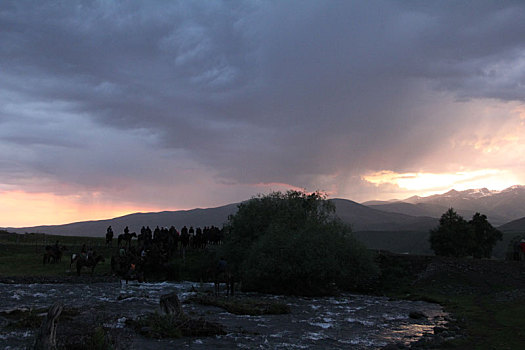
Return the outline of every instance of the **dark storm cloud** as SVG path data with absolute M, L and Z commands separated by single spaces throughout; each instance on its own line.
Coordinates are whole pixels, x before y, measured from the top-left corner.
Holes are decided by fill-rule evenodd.
M 161 152 L 174 149 L 177 156 L 167 155 L 162 164 L 190 160 L 228 181 L 243 183 L 282 182 L 305 187 L 316 186 L 316 177 L 334 175 L 344 181 L 365 171 L 412 169 L 448 136 L 468 123 L 450 104 L 456 99 L 492 98 L 508 101 L 525 99 L 525 5 L 519 2 L 415 2 L 371 1 L 229 2 L 37 1 L 33 2 L 7 1 L 0 3 L 0 97 L 9 103 L 0 108 L 0 123 L 11 121 L 14 127 L 1 134 L 1 143 L 18 143 L 38 153 L 31 145 L 48 145 L 63 157 L 46 157 L 46 172 L 70 181 L 89 184 L 95 173 L 106 171 L 113 158 L 103 150 L 115 147 L 114 157 L 121 160 L 123 169 L 142 162 L 153 166 L 148 154 L 140 144 L 144 142 Z M 70 114 L 94 122 L 93 131 L 109 126 L 117 136 L 93 137 L 67 120 Z M 66 170 L 85 156 L 78 150 L 80 142 L 89 153 L 89 177 Z M 39 112 L 36 123 L 15 122 L 22 116 L 37 112 L 39 108 L 24 110 L 26 103 L 40 104 L 45 109 Z M 58 113 L 65 116 L 51 128 L 41 125 Z M 27 158 L 27 164 L 40 164 L 30 168 L 42 169 L 43 161 Z M 127 176 L 146 177 L 137 170 Z M 161 173 L 152 173 L 156 180 L 166 176 Z M 106 147 L 88 147 L 95 141 Z

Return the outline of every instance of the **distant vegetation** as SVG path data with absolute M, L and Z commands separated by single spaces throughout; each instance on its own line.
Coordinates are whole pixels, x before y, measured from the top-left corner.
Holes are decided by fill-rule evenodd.
M 501 241 L 503 236 L 501 232 L 495 228 L 487 221 L 487 217 L 477 212 L 468 223 L 464 218 L 457 214 L 452 207 L 441 216 L 438 227 L 430 232 L 430 239 L 431 247 L 434 251 L 436 255 L 457 257 L 472 256 L 475 258 L 490 258 L 494 247 L 498 241 Z
M 285 193 L 277 192 L 264 196 L 259 196 L 239 205 L 238 213 L 229 217 L 226 239 L 222 251 L 228 261 L 242 280 L 244 289 L 275 293 L 310 295 L 330 293 L 336 289 L 351 290 L 361 290 L 367 287 L 378 274 L 378 270 L 366 248 L 352 236 L 350 228 L 334 216 L 335 206 L 318 193 L 308 194 L 296 191 L 289 191 Z

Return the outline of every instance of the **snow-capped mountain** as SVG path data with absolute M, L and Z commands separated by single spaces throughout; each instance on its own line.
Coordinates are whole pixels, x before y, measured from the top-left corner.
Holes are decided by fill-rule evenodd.
M 433 195 L 425 197 L 415 196 L 402 200 L 396 202 L 370 206 L 376 209 L 412 215 L 425 215 L 434 217 L 438 217 L 449 208 L 453 208 L 461 215 L 469 220 L 476 211 L 486 215 L 493 225 L 500 225 L 510 221 L 525 217 L 525 186 L 515 185 L 500 191 L 490 190 L 486 188 L 476 189 L 470 189 L 462 191 L 452 190 L 442 194 Z

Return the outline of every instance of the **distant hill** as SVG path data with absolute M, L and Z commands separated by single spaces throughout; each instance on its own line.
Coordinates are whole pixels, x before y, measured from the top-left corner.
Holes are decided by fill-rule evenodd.
M 427 231 L 437 226 L 439 219 L 422 216 L 421 217 L 383 211 L 368 207 L 352 201 L 344 199 L 334 199 L 331 201 L 335 204 L 337 215 L 345 222 L 351 225 L 354 231 L 399 231 L 403 230 L 408 231 Z
M 448 208 L 436 205 L 429 204 L 423 203 L 414 204 L 398 201 L 399 202 L 377 204 L 367 205 L 371 208 L 379 210 L 388 212 L 401 213 L 406 215 L 417 216 L 423 216 L 440 217 Z
M 146 213 L 135 213 L 111 219 L 94 221 L 89 221 L 58 225 L 39 226 L 22 228 L 8 228 L 7 231 L 19 233 L 33 232 L 62 235 L 89 236 L 99 237 L 105 235 L 107 227 L 111 225 L 116 235 L 122 233 L 125 227 L 128 226 L 131 232 L 135 232 L 140 233 L 141 226 L 150 226 L 153 230 L 156 226 L 163 227 L 169 227 L 174 225 L 179 231 L 184 225 L 198 227 L 210 226 L 212 225 L 221 227 L 227 220 L 228 216 L 236 212 L 238 204 L 230 204 L 223 206 L 214 208 L 156 212 Z
M 377 250 L 385 250 L 397 253 L 405 253 L 419 255 L 432 255 L 433 253 L 430 246 L 429 237 L 430 236 L 429 231 L 360 231 L 353 233 L 355 237 L 364 244 L 367 248 Z
M 519 219 L 517 219 L 500 226 L 498 228 L 500 231 L 512 233 L 525 233 L 525 217 Z
M 377 205 L 370 205 L 369 207 L 383 211 L 396 213 L 400 213 L 413 216 L 426 216 L 438 218 L 451 207 L 448 207 L 430 203 L 418 203 L 414 204 L 403 202 L 392 203 Z M 480 212 L 488 216 L 488 220 L 495 226 L 501 225 L 503 223 L 508 222 L 508 218 L 481 210 L 477 210 L 477 211 L 453 207 L 457 213 L 467 220 L 471 219 L 476 212 Z
M 382 200 L 372 200 L 365 202 L 361 203 L 362 205 L 369 206 L 386 204 L 398 202 L 400 202 L 400 200 L 398 199 L 394 199 L 390 200 L 386 200 L 388 201 Z
M 62 225 L 55 225 L 18 228 L 8 228 L 8 231 L 20 233 L 29 232 L 34 232 L 63 235 L 92 236 L 104 236 L 110 224 L 116 234 L 122 233 L 127 225 L 131 232 L 140 232 L 141 226 L 150 226 L 153 230 L 156 226 L 163 227 L 175 226 L 179 230 L 183 225 L 198 227 L 215 225 L 221 227 L 227 220 L 228 216 L 236 212 L 238 204 L 230 204 L 225 206 L 214 208 L 179 211 L 168 211 L 153 213 L 137 213 L 111 219 L 104 220 L 80 222 Z M 345 222 L 351 225 L 354 231 L 427 231 L 437 225 L 438 219 L 429 217 L 418 217 L 402 214 L 386 212 L 368 207 L 346 199 L 334 199 L 330 200 L 335 204 L 337 215 Z

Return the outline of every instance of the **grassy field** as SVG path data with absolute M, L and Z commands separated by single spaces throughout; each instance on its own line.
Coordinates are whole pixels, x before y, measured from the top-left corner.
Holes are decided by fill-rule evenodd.
M 105 240 L 102 238 L 82 237 L 60 236 L 55 236 L 39 234 L 26 234 L 20 235 L 16 234 L 0 233 L 0 276 L 66 276 L 76 272 L 73 265 L 73 272 L 70 271 L 70 262 L 71 254 L 75 253 L 79 253 L 83 244 L 94 249 L 97 253 L 101 254 L 107 259 L 98 265 L 95 270 L 95 275 L 105 275 L 110 273 L 110 258 L 113 253 L 116 253 L 116 239 L 114 243 L 114 248 L 109 248 L 105 246 Z M 46 245 L 53 245 L 58 240 L 60 246 L 64 245 L 67 250 L 65 251 L 61 262 L 52 264 L 43 265 L 43 256 Z
M 106 260 L 97 265 L 94 272 L 94 276 L 107 276 L 111 274 L 111 268 L 110 264 L 111 256 L 118 255 L 117 240 L 113 239 L 113 247 L 106 247 L 105 238 L 45 235 L 41 234 L 22 234 L 0 233 L 0 277 L 31 277 L 42 276 L 49 277 L 54 276 L 58 277 L 76 275 L 76 270 L 75 266 L 70 267 L 71 254 L 80 252 L 83 244 L 92 248 L 95 252 L 103 255 Z M 205 250 L 188 250 L 184 262 L 178 254 L 169 261 L 169 270 L 159 274 L 151 273 L 146 277 L 150 280 L 168 279 L 173 280 L 189 280 L 198 281 L 207 279 L 206 271 L 215 264 L 215 246 Z M 61 262 L 43 265 L 43 257 L 46 245 L 54 245 L 58 239 L 60 246 L 64 245 L 66 249 Z M 82 274 L 87 274 L 88 270 L 83 270 Z M 136 245 L 136 239 L 131 244 Z
M 525 345 L 525 263 L 516 262 L 428 257 L 406 256 L 386 257 L 381 263 L 385 274 L 384 293 L 393 297 L 414 300 L 422 300 L 438 302 L 456 319 L 456 323 L 464 332 L 464 337 L 444 343 L 441 348 L 472 349 L 523 349 Z
M 523 349 L 525 345 L 525 296 L 518 297 L 506 300 L 500 300 L 498 293 L 491 293 L 483 295 L 471 294 L 449 295 L 430 288 L 414 289 L 408 299 L 433 301 L 440 304 L 457 320 L 456 325 L 463 329 L 466 336 L 443 344 L 441 348 L 470 349 L 490 350 L 497 349 Z

